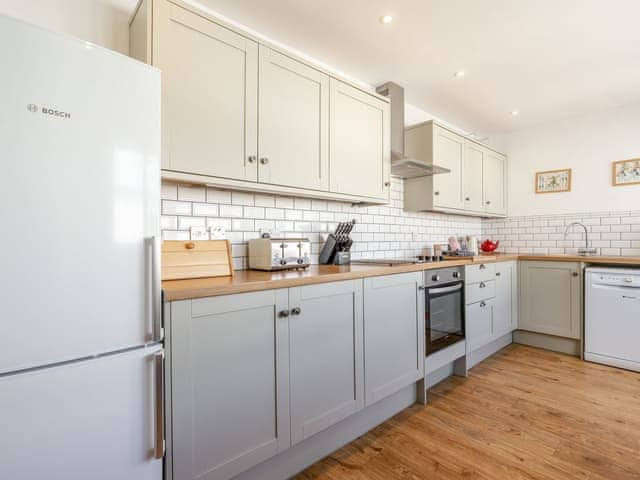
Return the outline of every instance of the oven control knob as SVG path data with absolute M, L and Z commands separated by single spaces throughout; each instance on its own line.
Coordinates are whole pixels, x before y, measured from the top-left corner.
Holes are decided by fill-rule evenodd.
M 460 272 L 456 272 L 458 271 L 454 272 L 453 272 L 452 276 L 454 277 L 452 278 L 459 278 L 460 276 Z
M 436 274 L 435 274 L 431 276 L 432 280 L 433 281 L 440 281 L 440 275 Z

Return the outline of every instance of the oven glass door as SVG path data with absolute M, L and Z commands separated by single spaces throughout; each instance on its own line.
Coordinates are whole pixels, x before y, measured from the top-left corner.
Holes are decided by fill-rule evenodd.
M 426 353 L 430 354 L 464 339 L 464 291 L 462 281 L 450 284 L 428 288 L 426 292 Z

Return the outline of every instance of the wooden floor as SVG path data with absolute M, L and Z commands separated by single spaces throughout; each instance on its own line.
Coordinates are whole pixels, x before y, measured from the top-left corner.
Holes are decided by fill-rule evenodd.
M 473 479 L 594 479 L 611 480 L 640 479 L 640 374 L 583 362 L 576 358 L 519 345 L 512 345 L 474 368 L 467 379 L 452 377 L 432 389 L 429 406 L 414 405 L 297 476 L 297 480 Z

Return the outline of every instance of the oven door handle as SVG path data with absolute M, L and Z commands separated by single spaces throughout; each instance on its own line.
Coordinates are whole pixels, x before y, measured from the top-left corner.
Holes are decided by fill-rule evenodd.
M 437 288 L 429 288 L 428 291 L 429 295 L 440 294 L 442 294 L 454 292 L 462 289 L 463 285 L 462 283 L 458 283 L 458 284 L 450 286 Z

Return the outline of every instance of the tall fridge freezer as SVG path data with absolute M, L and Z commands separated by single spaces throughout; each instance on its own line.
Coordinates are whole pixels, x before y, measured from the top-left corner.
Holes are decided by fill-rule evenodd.
M 161 480 L 163 471 L 162 336 L 158 243 L 159 226 L 160 72 L 131 59 L 91 44 L 0 16 L 0 231 L 0 478 L 15 480 L 57 479 L 72 480 Z

